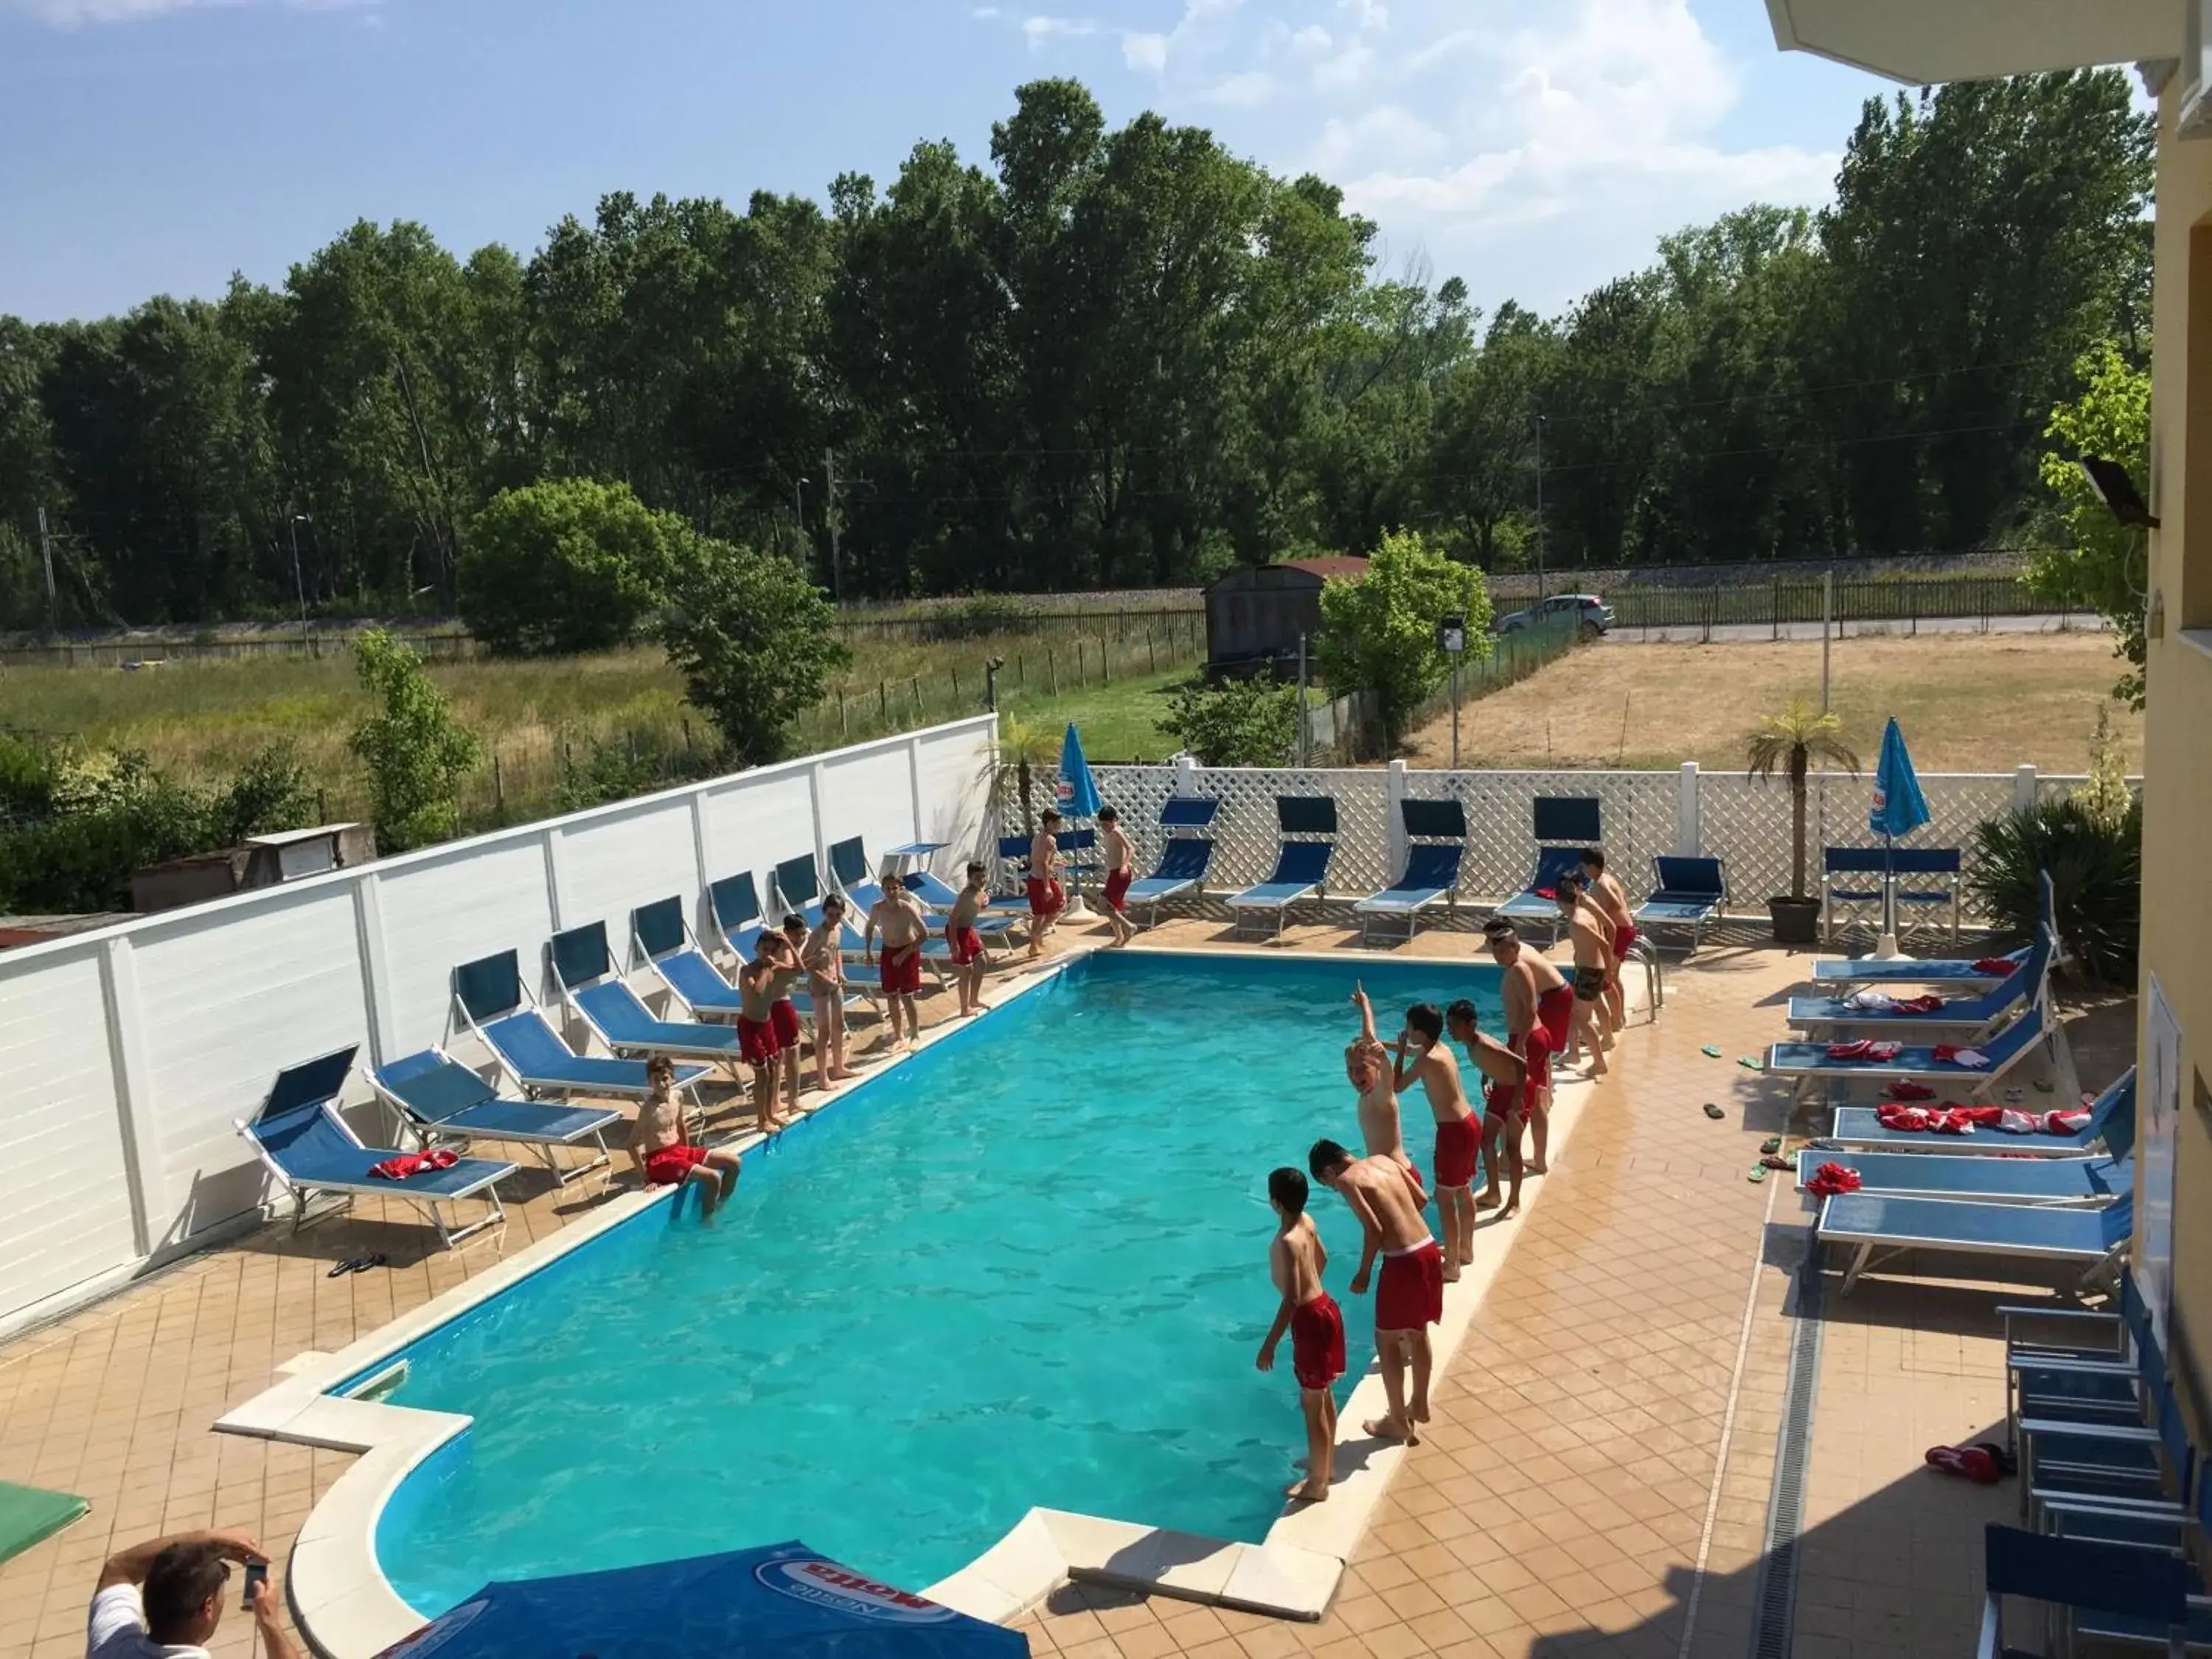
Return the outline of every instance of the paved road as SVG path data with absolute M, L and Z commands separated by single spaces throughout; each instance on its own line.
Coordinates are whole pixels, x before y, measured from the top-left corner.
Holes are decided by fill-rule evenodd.
M 2069 618 L 2052 616 L 1997 617 L 1984 622 L 1980 617 L 1920 617 L 1916 623 L 1903 621 L 1852 623 L 1838 626 L 1838 635 L 1841 637 L 1989 633 L 2013 635 L 2106 631 L 2100 619 L 2077 612 Z M 1820 623 L 1784 623 L 1778 631 L 1770 623 L 1717 624 L 1709 636 L 1712 643 L 1771 643 L 1777 639 L 1818 642 L 1822 633 Z M 1605 637 L 1605 643 L 1624 645 L 1653 642 L 1702 642 L 1707 635 L 1701 626 L 1692 624 L 1667 628 L 1618 628 Z

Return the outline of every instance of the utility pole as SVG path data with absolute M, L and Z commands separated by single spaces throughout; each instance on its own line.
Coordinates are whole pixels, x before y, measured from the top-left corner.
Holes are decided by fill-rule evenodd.
M 303 641 L 308 637 L 309 629 L 297 537 L 297 526 L 302 522 L 313 522 L 307 515 L 295 514 L 291 516 L 289 526 L 291 551 L 295 579 L 295 589 L 299 607 Z
M 37 511 L 37 523 L 43 563 L 47 605 L 47 630 L 50 635 L 58 631 L 58 599 L 53 566 L 51 538 L 46 508 L 40 507 Z
M 842 604 L 842 575 L 840 546 L 836 508 L 836 476 L 834 448 L 826 447 L 824 453 L 825 481 L 825 515 L 830 539 L 833 602 Z
M 1540 610 L 1547 596 L 1545 573 L 1544 454 L 1543 448 L 1545 418 L 1540 412 L 1535 417 L 1536 512 L 1536 562 L 1539 588 L 1536 605 Z

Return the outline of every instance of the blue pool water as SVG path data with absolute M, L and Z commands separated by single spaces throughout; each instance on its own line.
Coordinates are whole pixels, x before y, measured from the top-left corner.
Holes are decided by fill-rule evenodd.
M 1494 1018 L 1498 972 L 1487 966 L 1129 955 L 1099 955 L 861 1089 L 747 1162 L 738 1195 L 712 1229 L 659 1205 L 416 1343 L 394 1403 L 472 1414 L 474 1428 L 408 1480 L 383 1516 L 376 1546 L 386 1575 L 418 1610 L 441 1612 L 487 1581 L 627 1565 L 797 1537 L 858 1569 L 918 1589 L 974 1559 L 1035 1504 L 1256 1541 L 1273 1519 L 1300 1441 L 1286 1341 L 1272 1376 L 1252 1363 L 1275 1306 L 1267 1274 L 1266 1175 L 1324 1135 L 1358 1143 L 1340 1050 L 1357 1028 L 1347 995 L 1363 976 L 1388 1039 L 1410 1002 L 1471 996 Z M 1371 1353 L 1370 1312 L 1346 1296 L 1358 1238 L 1342 1203 L 1317 1188 L 1314 1211 L 1333 1256 L 1328 1284 L 1346 1304 L 1353 1378 Z M 1426 1166 L 1425 1110 L 1408 1102 L 1409 1143 Z

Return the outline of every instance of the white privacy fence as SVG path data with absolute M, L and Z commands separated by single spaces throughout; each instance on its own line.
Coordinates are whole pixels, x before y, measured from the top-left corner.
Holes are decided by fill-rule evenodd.
M 1635 896 L 1649 883 L 1655 854 L 1717 855 L 1726 866 L 1735 910 L 1763 915 L 1765 897 L 1790 891 L 1791 816 L 1788 784 L 1686 765 L 1678 771 L 1429 771 L 1395 763 L 1386 769 L 1216 769 L 1186 762 L 1168 766 L 1094 768 L 1101 796 L 1121 811 L 1147 869 L 1158 854 L 1160 805 L 1171 793 L 1218 797 L 1224 804 L 1212 832 L 1218 847 L 1207 887 L 1232 891 L 1267 878 L 1278 850 L 1276 796 L 1332 794 L 1339 802 L 1340 835 L 1328 891 L 1353 896 L 1378 890 L 1396 876 L 1406 856 L 1395 800 L 1456 796 L 1468 817 L 1469 842 L 1459 894 L 1470 900 L 1499 900 L 1521 890 L 1534 864 L 1531 806 L 1539 797 L 1596 798 L 1610 866 Z M 2025 765 L 2008 774 L 1922 774 L 1932 822 L 1899 845 L 1962 848 L 1972 868 L 1975 824 L 2079 785 L 2080 777 L 2045 775 Z M 1837 774 L 1814 781 L 1808 815 L 1808 890 L 1817 891 L 1821 846 L 1873 844 L 1866 825 L 1871 781 Z
M 546 939 L 557 930 L 603 919 L 626 956 L 632 908 L 678 894 L 697 918 L 708 881 L 810 854 L 823 866 L 830 843 L 862 836 L 872 856 L 913 839 L 950 842 L 940 868 L 952 869 L 980 846 L 986 827 L 994 718 L 981 717 L 830 752 L 0 954 L 0 1322 L 178 1249 L 259 1206 L 263 1176 L 232 1121 L 252 1116 L 279 1069 L 355 1043 L 375 1063 L 419 1050 L 445 1036 L 452 968 L 468 960 L 514 948 L 535 986 Z

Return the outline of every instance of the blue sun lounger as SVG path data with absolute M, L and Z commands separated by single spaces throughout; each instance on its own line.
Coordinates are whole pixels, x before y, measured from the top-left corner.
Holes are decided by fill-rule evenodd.
M 778 863 L 772 872 L 772 890 L 779 914 L 773 919 L 780 923 L 785 912 L 801 914 L 811 928 L 821 922 L 823 891 L 817 869 L 811 855 L 801 855 Z
M 1902 1036 L 1911 1032 L 1970 1040 L 1990 1035 L 1999 1022 L 2026 1001 L 2041 1006 L 2046 1000 L 2055 942 L 2047 930 L 2039 929 L 2036 942 L 2008 977 L 1987 993 L 1949 1000 L 1941 1010 L 1923 1015 L 1857 1008 L 1848 996 L 1792 997 L 1788 1005 L 1789 1024 L 1810 1032 L 1849 1030 L 1859 1035 Z
M 1831 1058 L 1826 1043 L 1778 1042 L 1770 1048 L 1764 1068 L 1770 1076 L 1796 1079 L 1798 1097 L 1803 1097 L 1812 1085 L 1828 1082 L 1887 1084 L 1902 1081 L 1970 1085 L 1968 1098 L 1985 1097 L 1992 1085 L 2006 1075 L 2047 1032 L 2045 1015 L 2040 1007 L 2031 1006 L 2002 1031 L 1979 1048 L 1989 1063 L 1978 1067 L 1936 1058 L 1931 1046 L 1905 1047 L 1891 1060 Z
M 1690 933 L 1690 951 L 1693 955 L 1706 924 L 1723 913 L 1728 895 L 1725 867 L 1719 858 L 1661 855 L 1654 858 L 1655 889 L 1632 915 L 1638 929 L 1647 932 L 1662 926 L 1684 927 Z
M 861 837 L 854 837 L 830 846 L 829 852 L 833 877 L 849 903 L 848 915 L 863 920 L 884 895 L 881 884 L 871 875 Z M 925 909 L 940 914 L 949 913 L 959 897 L 957 890 L 924 868 L 918 868 L 900 878 L 904 888 L 921 901 Z M 1019 921 L 1012 915 L 994 915 L 987 909 L 979 915 L 975 924 L 978 934 L 985 938 L 1010 932 Z
M 1243 933 L 1249 914 L 1273 920 L 1268 937 L 1279 937 L 1292 905 L 1319 895 L 1334 857 L 1339 825 L 1337 802 L 1332 796 L 1278 796 L 1279 851 L 1274 868 L 1266 880 L 1227 898 L 1235 932 Z
M 700 1020 L 734 1020 L 742 1010 L 742 998 L 733 985 L 716 969 L 693 940 L 678 897 L 673 896 L 632 910 L 633 960 L 641 957 L 682 1006 Z
M 2130 1240 L 2132 1231 L 2132 1195 L 2124 1195 L 2100 1209 L 2050 1207 L 1862 1193 L 1838 1194 L 1825 1200 L 1815 1229 L 1819 1243 L 1849 1247 L 1854 1253 L 1843 1277 L 1842 1293 L 1848 1295 L 1880 1252 L 1887 1255 L 1915 1249 L 1930 1249 L 2025 1261 L 2034 1260 L 2080 1263 L 2094 1273 Z
M 2013 968 L 1995 975 L 1978 969 L 1975 959 L 1865 958 L 1816 960 L 1812 972 L 1812 982 L 1824 988 L 1839 990 L 1858 987 L 1886 988 L 1922 985 L 1961 990 L 1984 991 L 2009 979 Z M 2040 874 L 2039 926 L 2057 940 L 2054 887 L 2047 871 Z M 2002 956 L 2016 968 L 2033 951 L 2033 944 Z
M 638 1060 L 579 1056 L 571 1050 L 520 984 L 518 952 L 511 950 L 455 968 L 453 974 L 453 1007 L 464 1026 L 485 1043 L 502 1068 L 530 1097 L 579 1096 L 637 1099 L 649 1092 L 645 1064 Z M 685 1088 L 704 1075 L 706 1067 L 678 1066 L 675 1086 Z
M 738 1033 L 734 1026 L 659 1020 L 614 970 L 604 922 L 595 922 L 555 934 L 548 945 L 549 962 L 561 994 L 601 1042 L 616 1053 L 709 1061 L 734 1069 L 740 1054 Z
M 308 1202 L 316 1195 L 398 1197 L 423 1213 L 446 1248 L 504 1220 L 504 1209 L 495 1183 L 516 1171 L 514 1164 L 465 1158 L 444 1170 L 427 1170 L 403 1179 L 387 1180 L 371 1176 L 372 1167 L 404 1154 L 404 1149 L 366 1147 L 339 1115 L 335 1104 L 352 1069 L 357 1044 L 281 1072 L 264 1102 L 250 1120 L 234 1121 L 235 1130 L 252 1146 L 265 1170 L 294 1202 L 294 1231 L 304 1223 Z M 448 1228 L 438 1206 L 480 1195 L 489 1204 L 489 1215 L 465 1227 Z
M 1367 945 L 1376 920 L 1387 916 L 1404 919 L 1407 943 L 1416 935 L 1420 913 L 1439 902 L 1455 902 L 1468 837 L 1464 808 L 1456 796 L 1440 799 L 1405 798 L 1400 801 L 1401 822 L 1408 846 L 1405 866 L 1399 878 L 1389 887 L 1355 902 L 1352 908 L 1362 919 L 1361 945 Z
M 2133 1171 L 2129 1161 L 2095 1158 L 2006 1158 L 1940 1152 L 1822 1151 L 1808 1148 L 1798 1152 L 1797 1183 L 1803 1188 L 1822 1164 L 1832 1163 L 1854 1170 L 1861 1179 L 1860 1191 L 1984 1202 L 2103 1205 L 2132 1190 Z
M 1493 914 L 1517 922 L 1540 921 L 1550 923 L 1557 935 L 1561 918 L 1555 891 L 1561 876 L 1580 873 L 1581 847 L 1546 846 L 1539 848 L 1535 866 L 1522 890 L 1497 907 Z
M 608 1127 L 625 1121 L 623 1115 L 605 1109 L 554 1106 L 533 1102 L 505 1100 L 475 1072 L 434 1047 L 374 1069 L 369 1077 L 375 1091 L 426 1149 L 442 1141 L 477 1139 L 529 1146 L 562 1186 L 611 1162 L 603 1135 Z M 575 1147 L 586 1140 L 597 1148 L 597 1156 L 584 1165 L 564 1166 L 552 1156 L 556 1147 Z
M 1154 874 L 1133 882 L 1124 901 L 1130 906 L 1150 905 L 1155 924 L 1159 905 L 1168 900 L 1201 889 L 1214 852 L 1214 842 L 1202 832 L 1211 828 L 1220 809 L 1218 798 L 1170 795 L 1163 805 L 1159 820 L 1166 837 Z
M 2091 1106 L 2091 1117 L 2082 1129 L 2072 1134 L 1989 1133 L 1960 1136 L 1887 1130 L 1881 1126 L 1875 1108 L 1839 1107 L 1829 1137 L 1848 1148 L 1942 1155 L 2073 1157 L 2093 1153 L 2101 1148 L 2112 1158 L 2126 1157 L 2135 1143 L 2136 1073 L 2132 1066 L 2106 1090 Z

